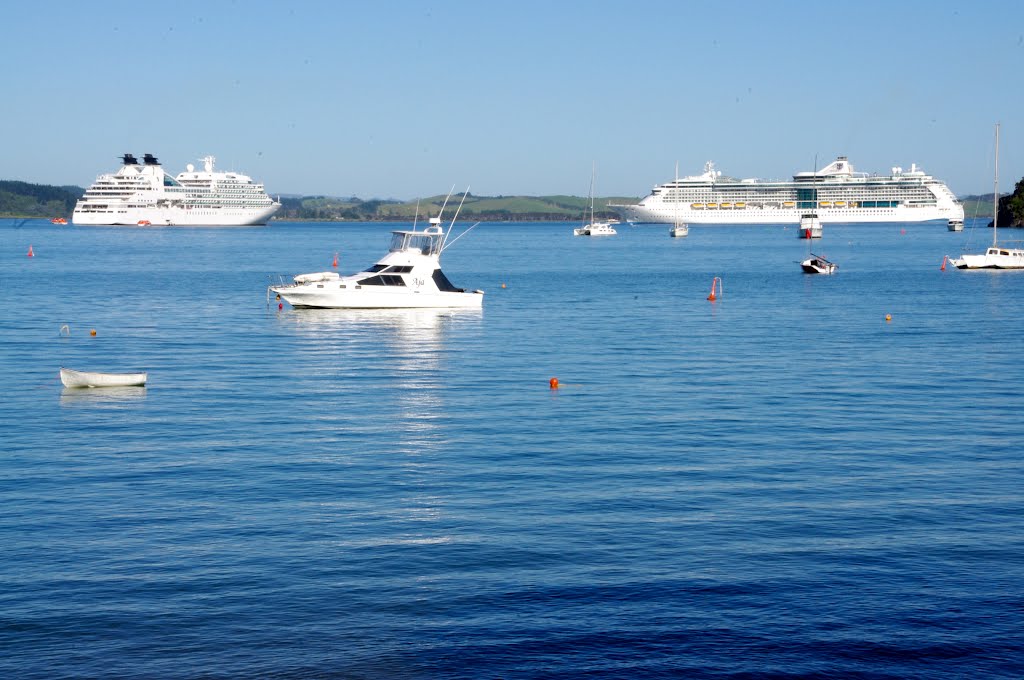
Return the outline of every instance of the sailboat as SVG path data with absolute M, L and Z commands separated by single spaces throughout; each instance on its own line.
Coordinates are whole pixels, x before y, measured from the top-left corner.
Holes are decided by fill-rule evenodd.
M 592 169 L 592 173 L 589 197 L 590 205 L 590 219 L 589 223 L 584 223 L 581 227 L 575 228 L 573 232 L 575 236 L 595 236 L 616 235 L 617 231 L 613 227 L 610 222 L 595 221 L 594 179 L 596 172 L 596 164 Z
M 678 214 L 680 197 L 678 191 L 678 163 L 677 161 L 675 172 L 675 185 L 676 189 L 674 222 L 673 226 L 669 231 L 670 236 L 675 237 L 684 237 L 688 235 L 688 225 L 684 223 L 680 222 Z
M 993 216 L 993 241 L 984 254 L 964 254 L 959 258 L 949 258 L 950 263 L 959 269 L 1024 269 L 1024 248 L 1000 246 L 998 242 L 997 228 L 998 218 L 998 198 L 999 136 L 1000 126 L 997 122 L 995 129 L 994 190 L 993 201 L 994 205 Z

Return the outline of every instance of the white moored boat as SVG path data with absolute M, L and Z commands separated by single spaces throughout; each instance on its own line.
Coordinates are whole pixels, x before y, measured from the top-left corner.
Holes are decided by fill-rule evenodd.
M 596 164 L 592 170 L 592 175 L 589 196 L 590 207 L 589 205 L 590 221 L 573 230 L 574 236 L 605 236 L 616 235 L 617 232 L 610 221 L 595 221 L 594 181 L 596 171 Z
M 214 171 L 214 156 L 202 157 L 203 171 L 198 171 L 190 163 L 185 171 L 174 177 L 164 171 L 157 158 L 145 153 L 142 165 L 130 154 L 124 154 L 121 169 L 114 173 L 100 175 L 77 202 L 72 215 L 73 224 L 80 225 L 186 226 L 241 226 L 265 224 L 281 206 L 267 195 L 262 184 L 241 173 Z
M 62 367 L 60 367 L 60 376 L 62 384 L 66 387 L 81 388 L 114 387 L 144 386 L 147 380 L 147 373 L 114 373 L 78 371 Z
M 831 223 L 921 222 L 942 220 L 953 226 L 964 221 L 963 206 L 944 182 L 926 174 L 913 163 L 909 171 L 895 166 L 886 177 L 856 171 L 845 156 L 841 156 L 823 169 L 797 173 L 789 180 L 741 179 L 725 176 L 708 161 L 702 174 L 679 178 L 653 187 L 651 194 L 635 204 L 607 206 L 619 212 L 621 218 L 631 223 L 673 223 L 677 220 L 693 224 L 797 224 L 804 213 L 815 209 L 824 221 Z
M 816 213 L 808 213 L 801 216 L 799 226 L 798 237 L 806 239 L 821 239 L 823 231 L 820 220 Z
M 831 274 L 835 272 L 836 268 L 836 264 L 820 256 L 814 255 L 813 252 L 809 258 L 801 262 L 802 269 L 805 273 L 816 274 Z
M 995 129 L 995 144 L 993 210 L 993 241 L 984 254 L 963 254 L 958 258 L 949 258 L 950 262 L 959 269 L 1024 269 L 1024 248 L 999 245 L 998 240 L 999 195 L 998 186 L 999 140 L 999 123 Z
M 483 290 L 468 291 L 454 286 L 440 269 L 440 256 L 446 246 L 447 235 L 441 225 L 440 217 L 430 218 L 430 226 L 422 230 L 396 230 L 392 232 L 392 242 L 388 254 L 365 271 L 345 276 L 332 272 L 322 272 L 295 276 L 291 284 L 270 286 L 270 290 L 294 307 L 302 308 L 374 309 L 421 308 L 469 308 L 482 306 Z

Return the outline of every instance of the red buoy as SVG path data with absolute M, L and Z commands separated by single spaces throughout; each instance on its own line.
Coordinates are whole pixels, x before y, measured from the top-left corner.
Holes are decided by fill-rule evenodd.
M 27 255 L 29 257 L 34 257 L 34 254 L 32 246 L 30 244 Z
M 940 271 L 945 271 L 948 258 L 948 255 L 945 255 L 942 264 L 940 268 Z
M 338 254 L 339 253 L 335 252 L 333 261 L 332 263 L 332 267 L 337 268 L 338 266 Z
M 551 389 L 558 389 L 559 385 L 559 381 L 556 377 L 552 377 L 549 381 L 550 390 Z
M 711 291 L 707 299 L 712 302 L 717 299 L 716 292 L 716 283 L 718 288 L 718 293 L 720 296 L 722 292 L 721 287 L 721 278 L 717 276 L 713 278 L 712 284 Z

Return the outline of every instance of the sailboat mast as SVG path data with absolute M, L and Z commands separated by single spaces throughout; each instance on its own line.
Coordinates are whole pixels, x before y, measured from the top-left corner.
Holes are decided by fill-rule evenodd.
M 595 211 L 594 204 L 594 187 L 596 171 L 596 162 L 592 162 L 592 175 L 590 189 L 590 197 L 591 201 L 590 210 L 590 223 L 593 224 L 594 222 L 594 215 Z
M 999 138 L 1000 124 L 996 122 L 995 131 L 995 145 L 994 168 L 994 185 L 993 200 L 994 204 L 993 211 L 993 246 L 997 245 L 998 200 L 998 182 L 999 160 Z
M 679 227 L 679 217 L 678 217 L 680 193 L 678 185 L 678 159 L 675 164 L 674 196 L 674 226 Z

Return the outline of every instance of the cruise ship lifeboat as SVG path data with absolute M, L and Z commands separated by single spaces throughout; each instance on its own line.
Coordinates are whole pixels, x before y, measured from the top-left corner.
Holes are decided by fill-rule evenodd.
M 151 226 L 151 221 L 143 219 L 144 220 L 139 220 L 137 224 L 139 226 Z

